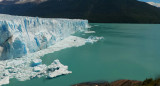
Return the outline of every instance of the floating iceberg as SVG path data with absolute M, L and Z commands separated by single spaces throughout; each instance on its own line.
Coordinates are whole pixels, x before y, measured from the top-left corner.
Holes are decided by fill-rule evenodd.
M 7 76 L 2 79 L 0 79 L 0 86 L 5 84 L 9 84 L 9 77 Z
M 75 19 L 74 20 L 68 19 L 51 19 L 47 18 L 29 17 L 15 16 L 0 14 L 0 59 L 9 59 L 14 58 L 21 57 L 29 53 L 37 52 L 38 51 L 46 48 L 67 37 L 76 32 L 81 31 L 86 31 L 89 26 L 87 20 L 83 20 Z
M 48 74 L 48 78 L 52 78 L 56 77 L 60 75 L 72 73 L 71 71 L 68 71 L 68 66 L 65 66 L 60 63 L 59 60 L 55 60 L 52 64 L 48 66 L 48 72 L 47 70 Z
M 42 64 L 42 60 L 40 59 L 37 59 L 33 60 L 33 61 L 31 65 L 32 67 L 37 66 L 41 64 Z

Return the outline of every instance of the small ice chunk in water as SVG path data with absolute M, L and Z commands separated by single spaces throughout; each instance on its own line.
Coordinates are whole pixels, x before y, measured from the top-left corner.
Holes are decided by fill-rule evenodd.
M 4 78 L 0 79 L 0 86 L 2 85 L 9 84 L 9 76 L 5 76 Z
M 41 64 L 42 64 L 42 60 L 40 59 L 34 59 L 31 65 L 32 67 L 37 66 Z
M 99 41 L 97 40 L 105 39 L 102 37 L 91 36 L 90 35 L 88 39 L 86 39 L 86 43 L 93 43 Z
M 72 73 L 71 71 L 68 71 L 68 66 L 65 66 L 58 61 L 60 60 L 55 60 L 52 64 L 48 66 L 49 71 L 48 69 L 49 74 L 48 72 L 48 78 L 53 78 L 60 75 Z
M 39 72 L 43 70 L 40 66 L 37 66 L 33 68 L 34 72 Z
M 97 33 L 94 31 L 87 31 L 83 32 L 88 34 L 91 33 Z

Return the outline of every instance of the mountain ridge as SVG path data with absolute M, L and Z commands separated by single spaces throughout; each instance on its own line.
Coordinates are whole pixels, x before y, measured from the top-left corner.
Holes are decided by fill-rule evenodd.
M 88 22 L 97 23 L 160 23 L 160 8 L 155 7 L 148 4 L 147 3 L 136 0 L 92 0 L 49 0 L 47 1 L 39 4 L 31 3 L 22 4 L 16 5 L 18 4 L 10 5 L 0 5 L 0 13 L 11 14 L 11 15 L 30 16 L 35 16 L 49 18 L 69 18 L 73 19 L 77 18 L 82 19 L 87 19 L 90 21 Z

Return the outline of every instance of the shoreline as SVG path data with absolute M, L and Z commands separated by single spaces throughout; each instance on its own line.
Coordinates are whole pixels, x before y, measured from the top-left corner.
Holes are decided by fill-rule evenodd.
M 102 81 L 87 82 L 71 85 L 74 86 L 160 86 L 160 78 L 156 79 L 150 79 L 152 78 L 148 79 L 147 79 L 143 81 L 131 80 L 124 79 L 118 80 L 112 82 Z

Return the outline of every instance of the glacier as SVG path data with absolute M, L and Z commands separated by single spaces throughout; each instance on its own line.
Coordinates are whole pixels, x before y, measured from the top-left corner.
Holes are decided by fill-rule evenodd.
M 44 18 L 32 17 L 14 16 L 2 14 L 0 14 L 0 58 L 1 60 L 12 59 L 16 58 L 21 57 L 28 54 L 29 53 L 33 53 L 46 48 L 57 43 L 57 42 L 62 40 L 67 37 L 76 32 L 82 31 L 86 31 L 89 26 L 88 24 L 88 20 L 72 19 L 74 20 L 68 19 L 56 19 Z
M 87 39 L 71 35 L 77 32 L 83 32 L 87 34 L 94 33 L 96 32 L 94 31 L 89 31 L 88 27 L 90 27 L 87 20 L 73 19 L 74 20 L 68 19 L 54 19 L 44 18 L 32 17 L 14 16 L 2 14 L 0 14 L 0 86 L 5 84 L 9 84 L 10 83 L 10 79 L 15 78 L 21 81 L 29 80 L 33 78 L 38 77 L 39 78 L 44 76 L 49 78 L 53 78 L 62 75 L 71 73 L 73 72 L 68 70 L 68 66 L 61 64 L 59 60 L 55 60 L 49 65 L 43 64 L 43 62 L 41 59 L 45 54 L 52 53 L 56 51 L 59 51 L 66 48 L 77 47 L 85 45 L 86 43 L 90 43 L 92 44 L 97 41 L 103 39 L 103 37 L 89 36 Z M 17 58 L 20 57 L 22 58 Z

